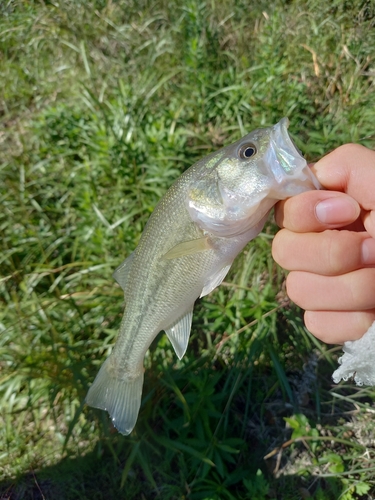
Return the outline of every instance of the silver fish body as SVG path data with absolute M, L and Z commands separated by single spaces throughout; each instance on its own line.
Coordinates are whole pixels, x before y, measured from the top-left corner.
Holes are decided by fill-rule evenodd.
M 166 332 L 179 358 L 184 355 L 189 340 L 194 302 L 197 298 L 208 294 L 221 283 L 238 253 L 261 231 L 271 208 L 277 201 L 302 192 L 321 188 L 303 158 L 296 149 L 287 131 L 288 121 L 286 117 L 274 126 L 256 130 L 234 143 L 200 160 L 179 177 L 157 205 L 145 228 L 137 248 L 115 271 L 114 276 L 123 289 L 126 305 L 117 341 L 111 354 L 103 364 L 85 400 L 88 404 L 108 411 L 116 428 L 123 434 L 129 434 L 135 425 L 140 407 L 143 381 L 143 362 L 145 354 L 151 343 L 162 329 Z

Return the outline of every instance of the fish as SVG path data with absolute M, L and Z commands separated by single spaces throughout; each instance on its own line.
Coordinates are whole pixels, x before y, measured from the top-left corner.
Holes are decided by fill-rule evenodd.
M 117 340 L 109 357 L 105 360 L 87 394 L 86 403 L 90 406 L 108 411 L 114 425 L 121 434 L 129 435 L 136 424 L 140 407 L 144 375 L 143 359 L 150 345 L 161 330 L 166 333 L 179 360 L 185 355 L 190 335 L 194 303 L 200 297 L 206 296 L 222 282 L 236 257 L 248 243 L 260 233 L 273 206 L 279 201 L 306 191 L 322 188 L 288 133 L 289 118 L 283 118 L 274 126 L 256 129 L 239 140 L 201 159 L 185 171 L 172 185 L 156 206 L 145 227 L 137 247 L 116 269 L 113 276 L 124 291 L 125 308 Z

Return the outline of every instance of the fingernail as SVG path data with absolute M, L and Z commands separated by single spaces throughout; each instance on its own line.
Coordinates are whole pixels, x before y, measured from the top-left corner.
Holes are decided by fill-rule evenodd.
M 351 223 L 358 217 L 359 213 L 358 208 L 354 201 L 353 202 L 346 198 L 337 197 L 335 198 L 330 198 L 320 202 L 316 205 L 315 210 L 316 215 L 320 222 L 327 224 L 340 224 Z
M 367 238 L 369 239 L 364 240 L 362 244 L 362 259 L 364 264 L 371 265 L 375 265 L 375 239 L 371 238 Z

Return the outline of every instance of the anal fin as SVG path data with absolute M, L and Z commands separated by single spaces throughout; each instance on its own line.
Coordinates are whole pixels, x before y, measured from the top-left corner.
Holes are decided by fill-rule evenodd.
M 227 274 L 231 266 L 231 264 L 228 265 L 220 269 L 209 278 L 204 285 L 203 289 L 201 293 L 200 297 L 202 297 L 209 294 L 212 290 L 219 286 Z
M 188 344 L 191 329 L 193 309 L 192 309 L 170 327 L 167 329 L 165 331 L 179 359 L 182 359 L 186 351 Z

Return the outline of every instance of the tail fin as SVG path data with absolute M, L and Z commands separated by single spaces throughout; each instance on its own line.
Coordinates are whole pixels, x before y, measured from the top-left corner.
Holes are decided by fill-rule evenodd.
M 128 380 L 114 378 L 108 369 L 110 358 L 108 358 L 101 367 L 86 397 L 86 403 L 90 406 L 108 411 L 114 425 L 120 433 L 127 435 L 131 433 L 136 423 L 139 411 L 141 400 L 143 381 L 143 371 L 138 377 Z

